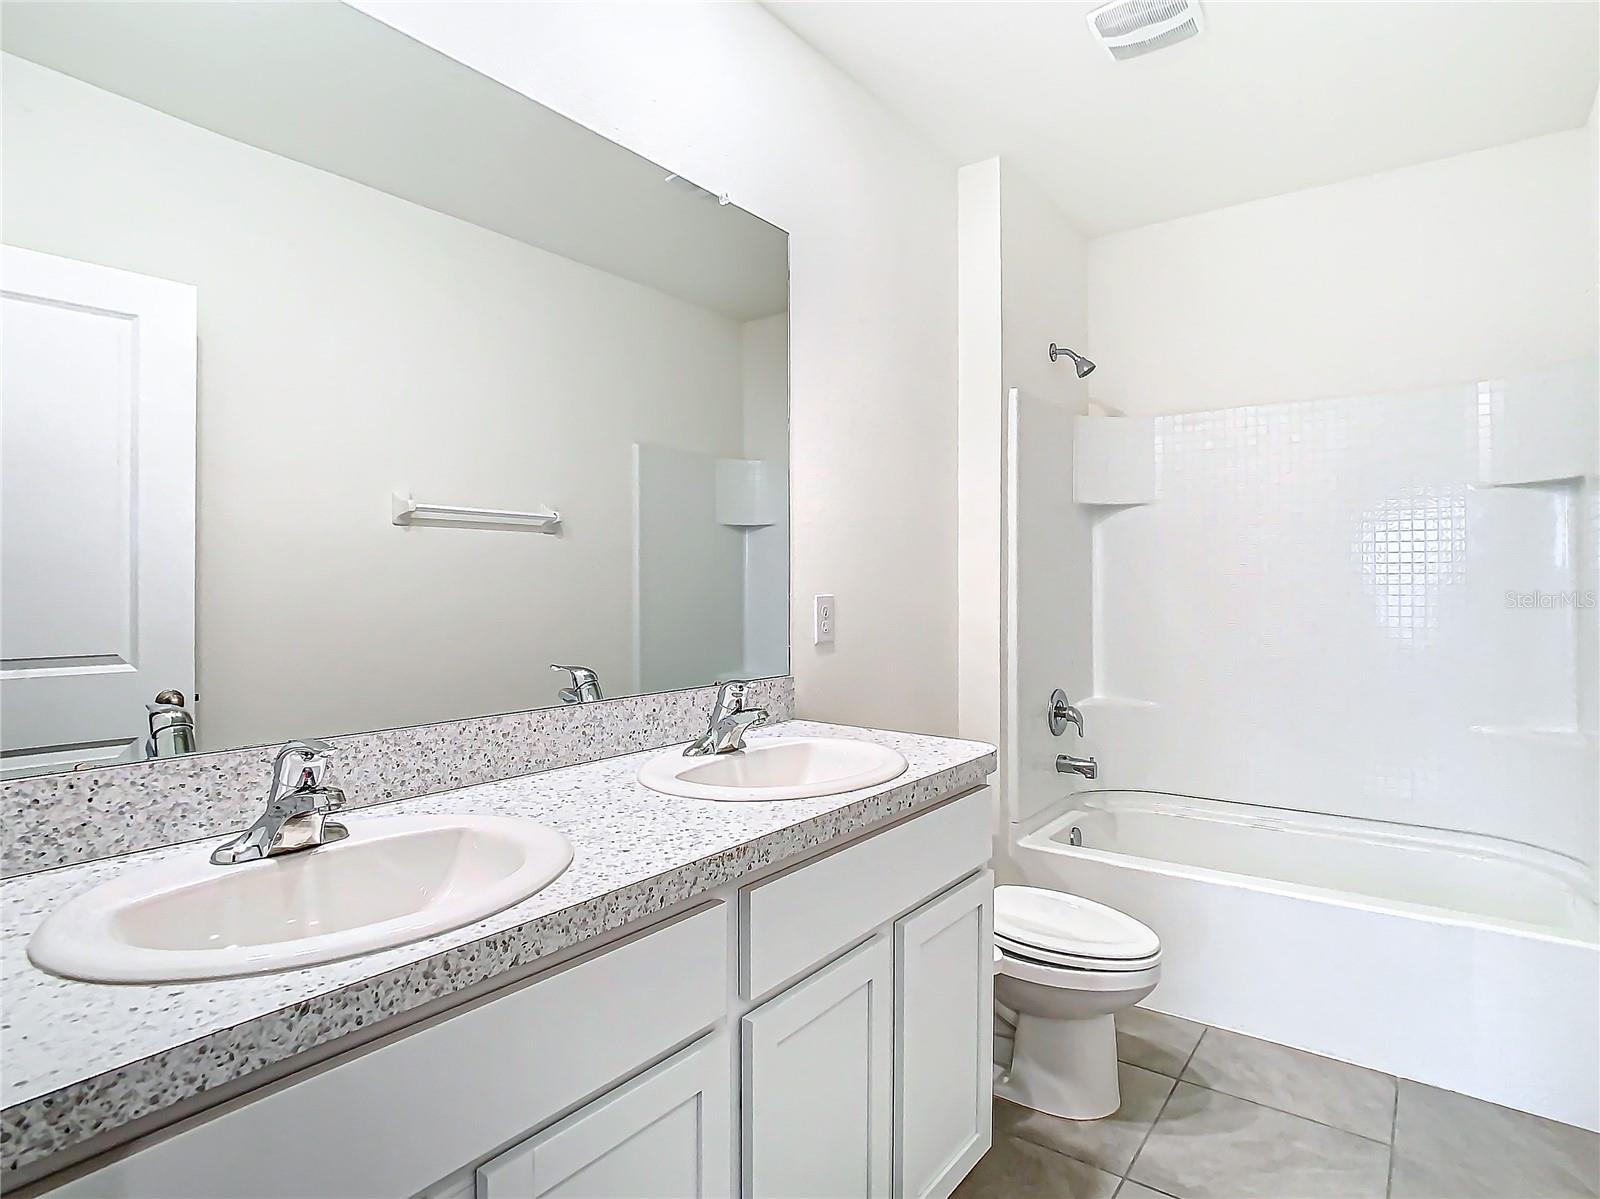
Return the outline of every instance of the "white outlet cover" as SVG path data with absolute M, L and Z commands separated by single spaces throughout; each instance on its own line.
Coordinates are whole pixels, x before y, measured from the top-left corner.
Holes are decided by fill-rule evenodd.
M 833 645 L 835 638 L 835 597 L 830 594 L 819 594 L 814 597 L 814 645 Z

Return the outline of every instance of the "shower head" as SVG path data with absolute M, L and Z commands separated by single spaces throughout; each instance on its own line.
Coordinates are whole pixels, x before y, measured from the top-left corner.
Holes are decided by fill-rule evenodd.
M 1052 362 L 1057 361 L 1060 356 L 1065 356 L 1071 359 L 1074 364 L 1077 377 L 1084 378 L 1096 369 L 1096 364 L 1092 361 L 1065 347 L 1059 347 L 1053 343 L 1049 346 L 1049 357 Z

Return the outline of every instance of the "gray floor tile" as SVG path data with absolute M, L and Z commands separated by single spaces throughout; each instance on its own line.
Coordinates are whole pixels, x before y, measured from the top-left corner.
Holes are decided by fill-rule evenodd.
M 1116 1015 L 1117 1049 L 1119 1061 L 1177 1078 L 1205 1029 L 1205 1025 L 1134 1006 Z
M 1171 1197 L 1129 1179 L 1123 1181 L 1122 1185 L 1116 1194 L 1115 1199 L 1171 1199 Z
M 1417 1083 L 1401 1080 L 1396 1122 L 1392 1193 L 1395 1199 L 1539 1199 L 1600 1194 L 1600 1139 L 1587 1131 Z
M 1115 1114 L 1095 1121 L 1076 1121 L 1063 1119 L 997 1099 L 994 1111 L 996 1137 L 1005 1133 L 1091 1163 L 1120 1176 L 1124 1173 L 1175 1084 L 1171 1078 L 1123 1064 L 1118 1070 L 1122 1104 Z
M 1019 1139 L 996 1134 L 993 1147 L 954 1192 L 951 1199 L 1110 1199 L 1117 1190 L 1119 1179 L 1086 1163 Z
M 1131 1179 L 1184 1199 L 1383 1199 L 1388 1175 L 1389 1148 L 1370 1140 L 1192 1084 L 1180 1082 L 1128 1174 Z
M 1207 1030 L 1181 1076 L 1182 1080 L 1257 1102 L 1387 1143 L 1393 1125 L 1396 1085 L 1392 1076 L 1295 1049 L 1212 1027 Z

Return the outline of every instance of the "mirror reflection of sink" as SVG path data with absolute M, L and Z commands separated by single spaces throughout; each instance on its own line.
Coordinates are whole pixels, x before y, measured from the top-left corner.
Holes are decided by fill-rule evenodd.
M 686 758 L 678 746 L 647 761 L 639 770 L 638 781 L 652 790 L 679 797 L 725 801 L 764 801 L 822 797 L 889 782 L 907 770 L 906 758 L 893 749 L 872 743 L 841 738 L 803 737 L 775 737 L 750 740 L 744 749 L 731 753 Z
M 232 866 L 214 866 L 208 859 L 209 846 L 196 848 L 164 863 L 132 871 L 72 898 L 48 917 L 29 941 L 28 954 L 36 967 L 86 981 L 155 983 L 217 978 L 293 969 L 399 945 L 470 924 L 533 895 L 559 877 L 572 861 L 572 846 L 561 832 L 510 816 L 376 816 L 350 820 L 348 839 L 310 850 Z

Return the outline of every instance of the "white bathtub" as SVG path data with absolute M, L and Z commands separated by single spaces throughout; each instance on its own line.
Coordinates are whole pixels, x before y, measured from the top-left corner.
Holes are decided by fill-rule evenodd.
M 1559 855 L 1504 840 L 1346 818 L 1141 792 L 1079 792 L 1068 808 L 1016 842 L 1016 861 L 1026 881 L 1087 896 L 1133 914 L 1154 928 L 1163 941 L 1163 980 L 1148 1006 L 1462 1092 L 1588 1128 L 1600 1127 L 1600 957 L 1591 880 L 1581 864 Z M 1075 827 L 1082 845 L 1069 844 Z

